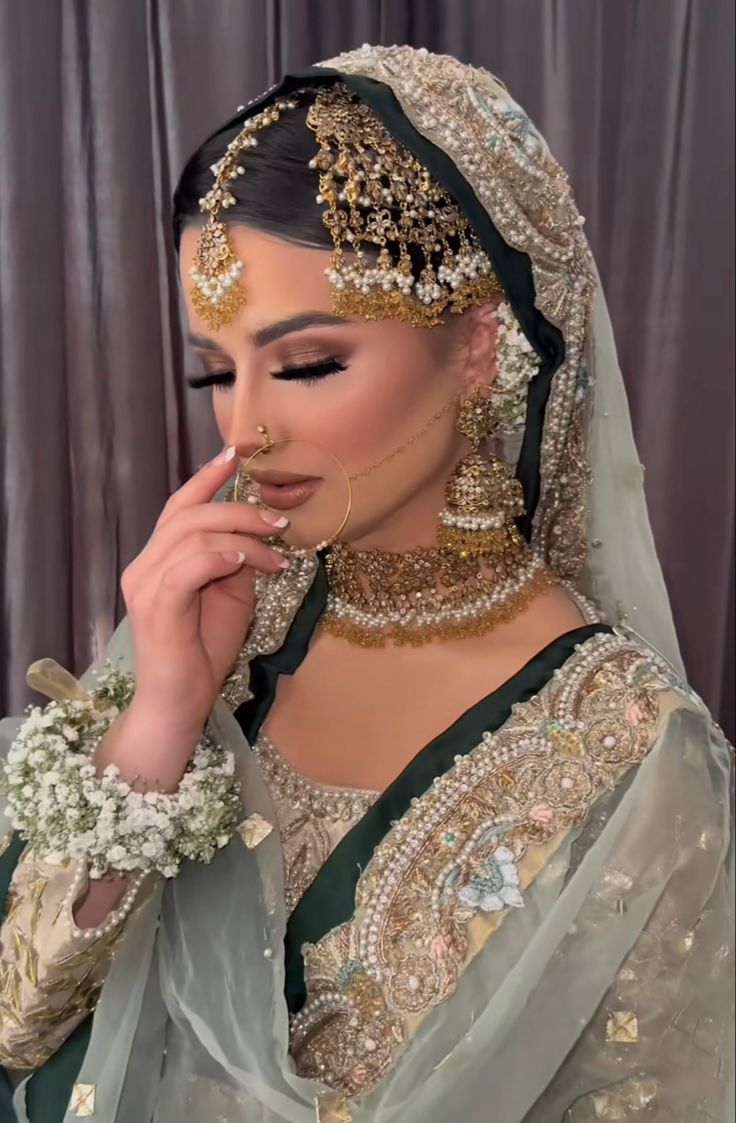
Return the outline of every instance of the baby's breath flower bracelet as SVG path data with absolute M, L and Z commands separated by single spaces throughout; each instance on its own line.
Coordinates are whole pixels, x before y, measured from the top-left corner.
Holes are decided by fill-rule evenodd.
M 230 840 L 239 818 L 240 800 L 232 753 L 224 751 L 205 730 L 175 793 L 137 790 L 120 778 L 117 766 L 109 765 L 99 777 L 90 758 L 110 725 L 131 700 L 135 689 L 135 675 L 117 669 L 107 660 L 87 700 L 52 701 L 44 707 L 28 707 L 27 715 L 9 752 L 1 781 L 12 824 L 38 855 L 50 861 L 83 858 L 89 877 L 99 879 L 111 871 L 136 871 L 135 883 L 151 871 L 168 878 L 176 876 L 182 858 L 207 862 Z

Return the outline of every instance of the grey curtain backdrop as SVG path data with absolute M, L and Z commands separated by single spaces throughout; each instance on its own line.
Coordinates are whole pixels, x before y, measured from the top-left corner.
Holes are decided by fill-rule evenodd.
M 185 390 L 180 306 L 169 224 L 171 191 L 181 164 L 207 133 L 281 74 L 361 44 L 405 42 L 452 54 L 497 73 L 535 119 L 569 173 L 607 289 L 647 482 L 652 518 L 692 683 L 733 732 L 733 542 L 734 518 L 733 401 L 733 0 L 239 0 L 0 0 L 0 450 L 3 490 L 0 517 L 0 708 L 17 713 L 35 696 L 23 682 L 28 663 L 48 654 L 79 673 L 95 657 L 125 610 L 118 584 L 123 567 L 142 549 L 169 493 L 218 448 L 208 393 Z

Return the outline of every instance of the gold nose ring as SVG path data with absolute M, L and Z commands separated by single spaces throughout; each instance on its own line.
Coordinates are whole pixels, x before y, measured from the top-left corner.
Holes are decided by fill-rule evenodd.
M 269 434 L 267 427 L 264 425 L 257 425 L 257 432 L 264 437 L 264 445 L 262 451 L 264 455 L 269 452 L 274 443 Z

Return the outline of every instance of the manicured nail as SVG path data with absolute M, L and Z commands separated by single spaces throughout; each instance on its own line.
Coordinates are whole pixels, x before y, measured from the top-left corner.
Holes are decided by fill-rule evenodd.
M 263 520 L 270 525 L 276 528 L 283 528 L 289 525 L 289 519 L 285 516 L 279 515 L 275 512 L 268 510 L 262 510 L 260 513 Z
M 233 459 L 236 453 L 235 446 L 231 445 L 225 447 L 214 459 L 213 463 L 218 464 L 223 464 Z
M 288 568 L 290 564 L 289 558 L 284 557 L 279 563 L 279 568 L 284 569 Z

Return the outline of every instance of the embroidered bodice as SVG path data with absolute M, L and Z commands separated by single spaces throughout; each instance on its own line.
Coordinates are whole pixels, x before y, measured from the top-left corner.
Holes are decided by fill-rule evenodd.
M 254 745 L 254 752 L 270 789 L 276 812 L 284 859 L 285 893 L 287 913 L 291 912 L 325 861 L 340 841 L 378 798 L 379 792 L 343 788 L 317 783 L 296 770 L 279 751 L 262 729 Z

